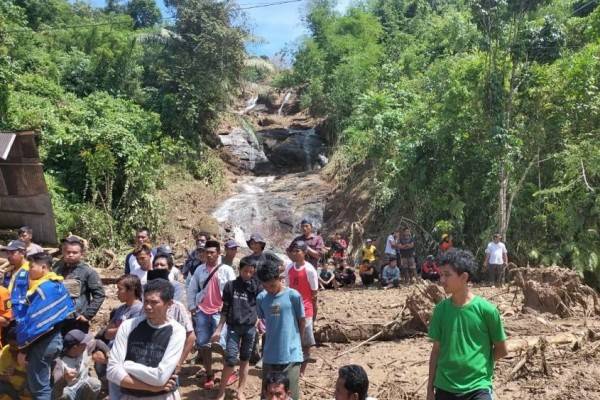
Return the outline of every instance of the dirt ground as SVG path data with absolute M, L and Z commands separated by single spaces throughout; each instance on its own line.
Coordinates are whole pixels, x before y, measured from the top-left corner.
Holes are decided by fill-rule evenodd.
M 551 314 L 541 314 L 531 310 L 522 311 L 523 298 L 519 288 L 503 289 L 480 286 L 473 288 L 475 293 L 489 299 L 497 305 L 503 317 L 511 351 L 508 357 L 497 363 L 494 382 L 495 399 L 508 400 L 524 399 L 549 400 L 582 399 L 600 399 L 600 319 L 596 317 L 576 317 L 563 319 Z M 304 399 L 332 399 L 337 370 L 341 366 L 352 363 L 361 364 L 366 370 L 370 379 L 370 395 L 382 400 L 425 399 L 430 344 L 424 333 L 417 333 L 397 340 L 368 343 L 345 355 L 339 356 L 361 342 L 356 340 L 345 343 L 323 343 L 312 352 L 317 362 L 309 366 L 301 385 Z M 406 299 L 415 289 L 411 287 L 384 290 L 358 288 L 320 292 L 318 317 L 315 330 L 327 324 L 343 327 L 347 331 L 361 331 L 394 320 L 403 309 Z M 199 388 L 201 367 L 192 363 L 191 357 L 181 374 L 181 393 L 183 399 L 195 400 L 215 398 L 216 390 L 206 391 Z M 259 399 L 260 371 L 252 367 L 246 392 L 248 399 Z M 96 322 L 107 319 L 109 308 L 117 306 L 114 284 L 107 288 L 107 299 Z M 222 367 L 220 356 L 215 355 L 214 369 L 219 372 Z M 528 342 L 529 348 L 514 350 Z M 544 344 L 531 345 L 545 337 Z M 230 389 L 228 396 L 233 399 L 236 393 Z

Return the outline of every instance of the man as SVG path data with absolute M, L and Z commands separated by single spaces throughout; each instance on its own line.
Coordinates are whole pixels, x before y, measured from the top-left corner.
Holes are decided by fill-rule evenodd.
M 388 235 L 388 236 L 386 240 L 385 250 L 384 251 L 386 258 L 387 262 L 393 258 L 397 258 L 396 243 L 398 237 L 399 231 L 397 230 Z
M 335 266 L 345 263 L 346 257 L 346 251 L 348 246 L 347 241 L 343 239 L 341 233 L 336 233 L 331 247 L 331 251 L 333 251 L 333 258 Z M 319 265 L 314 265 L 316 269 Z
M 257 271 L 266 263 L 270 260 L 274 262 L 279 266 L 283 266 L 283 262 L 278 256 L 273 253 L 269 251 L 265 251 L 266 243 L 265 239 L 258 233 L 253 233 L 250 238 L 246 243 L 253 253 L 247 256 L 248 260 L 255 263 Z
M 401 268 L 401 272 L 406 283 L 408 284 L 413 282 L 416 278 L 415 244 L 415 239 L 411 233 L 410 228 L 406 227 L 403 230 L 396 244 L 397 252 L 399 256 L 399 264 Z
M 24 227 L 19 228 L 18 232 L 17 232 L 19 240 L 25 243 L 27 256 L 44 251 L 42 247 L 32 242 L 33 236 L 33 231 L 31 227 L 27 226 L 22 226 Z
M 360 365 L 347 365 L 340 368 L 338 372 L 338 377 L 335 386 L 335 400 L 375 400 L 375 399 L 368 397 L 369 379 L 365 371 Z
M 131 270 L 130 274 L 136 276 L 140 279 L 142 286 L 146 284 L 148 279 L 147 277 L 148 271 L 152 270 L 153 258 L 152 251 L 152 247 L 148 244 L 144 243 L 135 248 L 132 253 L 136 261 L 137 268 Z
M 189 283 L 189 281 L 193 275 L 197 267 L 205 263 L 206 262 L 205 251 L 206 243 L 208 239 L 208 233 L 199 233 L 196 237 L 196 248 L 190 253 L 188 253 L 188 257 L 184 263 L 183 269 L 182 271 L 186 279 L 186 283 Z
M 30 256 L 29 277 L 31 281 L 31 288 L 27 293 L 25 303 L 14 316 L 17 323 L 17 342 L 20 352 L 18 356 L 19 364 L 23 364 L 26 356 L 28 389 L 35 400 L 50 400 L 52 393 L 50 375 L 52 363 L 63 347 L 63 339 L 60 327 L 71 317 L 75 310 L 67 290 L 62 283 L 63 278 L 51 271 L 52 257 L 45 253 L 37 253 Z
M 258 278 L 262 283 L 264 290 L 257 296 L 257 313 L 259 318 L 265 321 L 266 329 L 264 345 L 262 392 L 266 395 L 268 383 L 267 378 L 270 373 L 277 372 L 284 373 L 290 381 L 289 389 L 292 399 L 296 400 L 300 398 L 299 386 L 300 368 L 304 359 L 302 351 L 302 335 L 305 331 L 306 322 L 302 297 L 296 290 L 283 286 L 278 265 L 270 261 L 258 271 Z
M 440 280 L 440 270 L 437 264 L 433 255 L 428 255 L 426 260 L 423 264 L 421 270 L 422 278 L 428 280 L 435 282 Z
M 383 268 L 381 279 L 381 285 L 384 289 L 388 289 L 394 287 L 399 287 L 400 283 L 400 271 L 397 266 L 397 262 L 396 259 L 390 259 L 388 265 Z
M 224 246 L 225 250 L 225 254 L 222 258 L 222 262 L 227 265 L 232 266 L 234 265 L 234 260 L 237 253 L 238 247 L 239 247 L 235 240 L 229 239 L 231 240 L 226 241 L 225 245 Z
M 105 343 L 98 339 L 94 339 L 93 335 L 85 333 L 79 330 L 71 330 L 64 336 L 63 343 L 63 351 L 61 356 L 55 360 L 55 365 L 53 369 L 54 386 L 53 388 L 54 398 L 64 400 L 96 400 L 100 394 L 101 386 L 100 380 L 90 375 L 89 370 L 89 365 L 92 359 L 92 355 L 96 350 L 108 355 L 109 349 Z
M 300 376 L 303 377 L 310 358 L 310 351 L 311 347 L 316 345 L 313 329 L 313 321 L 316 320 L 317 310 L 317 299 L 319 284 L 318 275 L 314 266 L 307 262 L 305 258 L 308 246 L 305 242 L 300 240 L 292 243 L 291 248 L 291 256 L 292 262 L 286 269 L 285 273 L 286 283 L 289 288 L 294 289 L 299 292 L 302 298 L 305 314 L 305 329 L 302 335 L 302 347 L 304 358 L 300 371 Z
M 98 273 L 92 268 L 87 263 L 83 262 L 84 249 L 84 244 L 81 238 L 73 235 L 66 237 L 61 243 L 62 259 L 53 265 L 53 271 L 64 278 L 64 284 L 67 288 L 75 304 L 77 318 L 76 316 L 77 324 L 72 327 L 87 332 L 89 328 L 90 321 L 95 317 L 105 299 L 105 292 Z
M 318 268 L 320 259 L 323 255 L 323 251 L 324 245 L 322 237 L 313 233 L 313 226 L 311 221 L 304 219 L 300 224 L 303 234 L 295 238 L 292 242 L 292 244 L 297 241 L 304 241 L 307 245 L 306 257 L 306 261 L 307 261 L 316 268 Z M 292 247 L 291 244 L 288 250 L 288 256 L 290 256 L 290 251 Z
M 8 264 L 4 271 L 2 282 L 2 286 L 12 291 L 12 285 L 16 276 L 18 271 L 22 268 L 28 272 L 28 263 L 26 260 L 26 243 L 20 240 L 13 240 L 6 246 L 2 246 L 0 249 L 6 253 Z
M 148 397 L 154 400 L 174 400 L 179 399 L 177 376 L 173 374 L 181 357 L 186 337 L 185 330 L 179 323 L 167 316 L 167 312 L 173 301 L 174 290 L 169 281 L 162 279 L 156 279 L 149 282 L 144 289 L 144 316 L 126 320 L 120 326 L 109 356 L 107 372 L 107 377 L 109 381 L 119 385 L 122 393 L 121 400 L 130 400 Z
M 488 281 L 498 287 L 502 287 L 505 276 L 505 270 L 508 263 L 507 250 L 504 243 L 501 242 L 502 237 L 499 233 L 493 234 L 493 241 L 488 243 L 485 253 L 484 268 L 487 268 L 488 272 Z
M 136 230 L 134 241 L 134 250 L 140 246 L 145 244 L 150 245 L 150 231 L 147 227 L 143 227 Z M 125 274 L 129 274 L 136 270 L 140 268 L 139 264 L 138 264 L 134 253 L 133 251 L 127 255 L 125 259 L 125 266 L 124 270 Z
M 0 294 L 3 297 L 8 297 L 12 315 L 23 315 L 24 309 L 27 305 L 27 293 L 29 289 L 29 262 L 25 260 L 26 247 L 25 243 L 19 240 L 9 242 L 8 246 L 4 246 L 0 249 L 6 251 L 9 264 L 4 273 L 2 287 L 6 288 L 6 292 Z M 5 317 L 0 322 L 0 326 L 5 326 L 8 322 Z
M 282 373 L 270 373 L 266 378 L 266 400 L 292 400 L 290 389 L 290 382 L 286 375 Z
M 373 243 L 372 239 L 368 238 L 370 239 L 367 239 L 362 249 L 361 250 L 361 259 L 364 260 L 368 260 L 368 261 L 371 265 L 375 266 L 376 261 L 378 256 L 376 247 Z
M 206 380 L 203 385 L 203 389 L 212 389 L 215 384 L 212 369 L 212 358 L 211 339 L 216 329 L 220 319 L 223 302 L 222 297 L 226 283 L 237 278 L 231 266 L 219 262 L 220 245 L 218 241 L 208 240 L 205 248 L 206 262 L 196 269 L 190 281 L 187 292 L 187 299 L 188 307 L 193 316 L 196 332 L 196 344 L 206 372 Z M 221 348 L 225 348 L 225 339 L 222 335 L 220 343 Z

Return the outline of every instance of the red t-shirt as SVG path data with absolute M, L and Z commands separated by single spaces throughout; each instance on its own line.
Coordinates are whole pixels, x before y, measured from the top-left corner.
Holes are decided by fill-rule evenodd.
M 316 271 L 310 263 L 306 263 L 298 269 L 293 262 L 287 269 L 286 274 L 286 279 L 289 287 L 298 291 L 302 298 L 305 311 L 305 318 L 312 318 L 314 314 L 313 303 L 313 297 L 312 292 L 318 290 L 318 276 Z
M 210 315 L 220 312 L 223 304 L 218 277 L 216 272 L 210 279 L 206 287 L 206 292 L 199 305 L 199 309 L 205 314 Z

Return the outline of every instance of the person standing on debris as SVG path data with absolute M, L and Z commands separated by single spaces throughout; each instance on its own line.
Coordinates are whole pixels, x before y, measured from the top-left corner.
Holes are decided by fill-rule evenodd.
M 239 275 L 235 280 L 227 282 L 223 291 L 223 301 L 222 316 L 211 340 L 215 342 L 219 341 L 225 325 L 227 325 L 227 340 L 224 364 L 219 391 L 216 398 L 220 400 L 225 400 L 225 388 L 234 382 L 236 377 L 234 371 L 235 366 L 239 361 L 239 380 L 237 394 L 237 400 L 245 400 L 244 390 L 249 370 L 249 364 L 256 336 L 257 313 L 256 306 L 257 295 L 262 291 L 262 286 L 255 276 L 256 266 L 245 257 L 240 262 Z
M 63 340 L 61 329 L 67 319 L 71 318 L 75 311 L 74 305 L 67 290 L 62 282 L 64 278 L 51 271 L 52 257 L 45 253 L 37 253 L 29 257 L 30 264 L 29 271 L 30 289 L 27 293 L 25 305 L 14 315 L 17 325 L 18 363 L 22 365 L 26 362 L 27 384 L 32 397 L 37 400 L 50 400 L 52 391 L 50 376 L 52 363 L 63 347 Z
M 336 233 L 331 247 L 331 251 L 333 252 L 333 261 L 336 266 L 345 263 L 346 259 L 346 251 L 348 246 L 347 242 L 340 233 Z M 316 269 L 319 266 L 313 264 Z
M 136 249 L 143 245 L 148 245 L 151 249 L 150 239 L 150 231 L 147 227 L 143 227 L 136 230 L 134 241 L 134 251 L 131 252 L 126 256 L 125 261 L 124 273 L 129 274 L 136 270 L 140 268 L 135 256 L 135 249 Z
M 232 266 L 234 265 L 234 260 L 236 256 L 238 248 L 239 247 L 235 240 L 231 239 L 226 241 L 224 245 L 224 249 L 225 253 L 222 258 L 222 262 L 227 265 Z
M 220 321 L 223 302 L 223 290 L 226 283 L 235 279 L 235 274 L 231 266 L 219 263 L 220 243 L 213 240 L 208 240 L 205 248 L 206 262 L 198 267 L 191 279 L 187 291 L 187 305 L 193 316 L 196 333 L 196 344 L 206 372 L 206 379 L 202 388 L 209 390 L 213 388 L 215 384 L 212 369 L 212 348 L 211 339 Z M 225 349 L 225 335 L 222 335 L 219 344 L 221 349 Z
M 397 259 L 397 257 L 396 242 L 399 235 L 399 231 L 397 230 L 388 235 L 386 242 L 384 253 L 385 253 L 385 258 L 384 262 L 388 262 L 392 259 Z
M 291 259 L 290 251 L 294 242 L 299 241 L 305 242 L 307 246 L 306 255 L 306 260 L 317 269 L 323 254 L 324 242 L 320 235 L 313 233 L 313 223 L 307 219 L 303 219 L 300 224 L 303 234 L 294 239 L 288 248 L 288 255 Z
M 62 259 L 53 265 L 53 271 L 64 278 L 64 283 L 74 301 L 77 315 L 76 320 L 76 326 L 72 327 L 87 332 L 89 328 L 90 321 L 94 318 L 104 301 L 105 297 L 105 292 L 100 277 L 96 271 L 83 261 L 85 246 L 83 240 L 77 236 L 71 235 L 64 239 L 61 246 L 62 254 Z
M 317 298 L 319 285 L 318 274 L 314 266 L 305 260 L 305 256 L 308 248 L 307 244 L 303 241 L 299 241 L 292 243 L 291 254 L 292 263 L 286 268 L 285 273 L 286 284 L 289 288 L 294 289 L 300 293 L 303 302 L 305 315 L 305 329 L 302 336 L 302 347 L 304 358 L 300 371 L 300 376 L 304 375 L 308 363 L 310 359 L 310 348 L 316 345 L 313 328 L 317 313 Z
M 335 386 L 335 400 L 376 400 L 368 396 L 369 380 L 366 372 L 360 365 L 347 365 L 340 368 L 338 372 L 338 377 Z
M 108 359 L 107 377 L 109 381 L 119 385 L 122 395 L 119 400 L 132 400 L 140 398 L 148 398 L 154 400 L 180 400 L 178 389 L 178 377 L 174 374 L 181 357 L 185 341 L 185 329 L 176 321 L 168 317 L 168 310 L 173 301 L 174 289 L 169 281 L 162 279 L 156 279 L 149 282 L 144 288 L 144 316 L 126 320 L 120 326 Z
M 493 240 L 489 242 L 485 251 L 484 268 L 487 268 L 489 282 L 497 287 L 501 287 L 504 283 L 505 271 L 508 264 L 507 250 L 504 243 L 501 242 L 502 237 L 499 233 L 493 234 Z
M 471 292 L 468 284 L 477 268 L 474 256 L 468 251 L 452 249 L 442 255 L 440 262 L 441 268 L 441 283 L 446 293 L 452 296 L 437 304 L 434 309 L 429 328 L 429 336 L 433 343 L 429 364 L 429 374 L 427 394 L 427 400 L 491 400 L 494 363 L 507 355 L 506 336 L 498 309 L 493 304 Z
M 18 234 L 18 239 L 25 243 L 27 256 L 37 253 L 43 252 L 45 250 L 41 246 L 33 242 L 33 229 L 28 226 L 23 226 L 18 229 L 17 236 Z
M 299 382 L 301 364 L 304 360 L 302 349 L 302 336 L 305 331 L 306 322 L 302 296 L 295 290 L 284 286 L 280 277 L 279 266 L 271 261 L 258 270 L 258 278 L 262 283 L 264 290 L 257 296 L 257 313 L 259 318 L 265 321 L 266 329 L 264 347 L 264 355 L 262 389 L 263 397 L 267 393 L 268 377 L 271 373 L 278 372 L 285 374 L 290 383 L 289 387 L 292 399 L 296 400 L 300 399 Z
M 399 264 L 401 268 L 401 272 L 406 283 L 409 284 L 416 280 L 416 271 L 415 248 L 415 239 L 411 232 L 410 228 L 406 227 L 402 231 L 396 245 L 399 258 Z
M 186 279 L 186 283 L 189 283 L 189 281 L 193 275 L 197 267 L 205 263 L 206 262 L 205 251 L 206 244 L 209 235 L 206 233 L 199 233 L 196 237 L 196 248 L 190 253 L 188 253 L 188 256 L 184 263 L 183 270 L 182 269 L 183 274 Z

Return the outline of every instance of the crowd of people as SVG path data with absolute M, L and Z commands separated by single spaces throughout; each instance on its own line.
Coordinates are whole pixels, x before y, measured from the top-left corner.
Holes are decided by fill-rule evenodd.
M 73 234 L 62 240 L 58 262 L 32 241 L 33 233 L 29 227 L 20 228 L 17 238 L 1 248 L 8 258 L 0 288 L 0 343 L 0 394 L 10 399 L 98 399 L 103 386 L 107 388 L 109 399 L 179 400 L 179 373 L 195 350 L 195 363 L 203 365 L 199 390 L 216 390 L 215 399 L 225 400 L 226 388 L 237 383 L 236 398 L 243 400 L 251 363 L 262 372 L 262 399 L 299 399 L 301 380 L 312 362 L 311 348 L 315 346 L 314 323 L 317 319 L 319 290 L 357 285 L 355 269 L 347 254 L 348 243 L 337 233 L 327 245 L 308 219 L 300 223 L 302 234 L 292 240 L 284 257 L 266 250 L 267 241 L 258 233 L 252 234 L 246 243 L 251 253 L 240 258 L 238 254 L 239 244 L 230 238 L 223 243 L 207 233 L 196 234 L 195 248 L 187 257 L 181 269 L 175 266 L 173 252 L 167 244 L 155 247 L 151 244 L 151 233 L 146 227 L 136 230 L 134 249 L 126 256 L 122 275 L 116 282 L 118 300 L 123 304 L 111 311 L 108 323 L 92 332 L 92 323 L 107 296 L 98 273 L 85 262 L 86 242 Z M 494 360 L 506 353 L 504 332 L 496 307 L 469 292 L 468 282 L 473 279 L 476 263 L 471 253 L 452 248 L 451 241 L 438 256 L 427 256 L 419 271 L 424 279 L 440 280 L 450 297 L 436 306 L 429 334 L 434 343 L 430 363 L 429 398 L 444 399 L 488 399 Z M 372 240 L 367 240 L 359 251 L 358 276 L 363 285 L 390 288 L 415 282 L 418 278 L 415 238 L 407 227 L 388 236 L 382 260 Z M 366 400 L 369 382 L 365 370 L 357 365 L 341 367 L 335 387 L 335 400 Z M 492 280 L 500 285 L 507 261 L 506 248 L 496 234 L 487 249 L 484 262 Z M 213 368 L 213 353 L 222 354 L 223 367 L 219 377 Z

